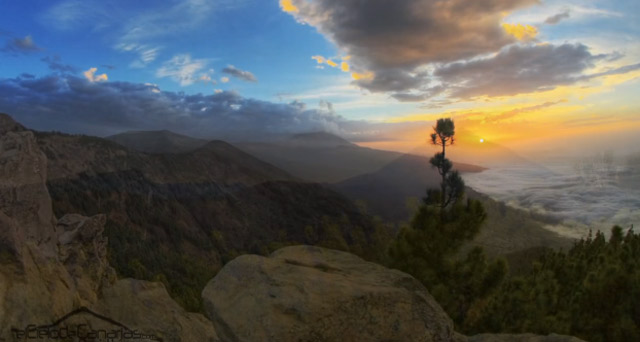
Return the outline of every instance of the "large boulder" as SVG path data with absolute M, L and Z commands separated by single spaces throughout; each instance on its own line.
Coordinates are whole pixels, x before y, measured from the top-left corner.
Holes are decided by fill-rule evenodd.
M 188 313 L 174 301 L 170 297 L 162 283 L 157 283 L 131 279 L 123 279 L 103 291 L 103 297 L 92 309 L 116 321 L 125 323 L 128 328 L 156 336 L 166 342 L 190 341 L 209 342 L 216 342 L 220 341 L 212 324 L 202 314 Z
M 244 255 L 227 264 L 204 289 L 203 296 L 206 314 L 213 322 L 221 338 L 226 341 L 412 341 L 452 341 L 457 338 L 451 320 L 420 282 L 405 273 L 365 261 L 356 256 L 343 252 L 308 246 L 296 246 L 280 249 L 267 258 L 254 255 Z

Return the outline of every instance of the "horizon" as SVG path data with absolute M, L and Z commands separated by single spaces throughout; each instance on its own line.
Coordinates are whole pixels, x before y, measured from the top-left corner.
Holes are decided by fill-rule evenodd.
M 0 28 L 0 93 L 0 108 L 30 128 L 105 136 L 127 131 L 168 130 L 195 137 L 238 141 L 269 139 L 273 136 L 320 131 L 332 133 L 362 146 L 408 153 L 425 142 L 436 118 L 453 117 L 463 142 L 481 144 L 480 140 L 502 145 L 528 157 L 539 158 L 547 151 L 566 156 L 611 151 L 625 155 L 639 151 L 640 106 L 633 96 L 639 91 L 640 63 L 638 4 L 633 1 L 595 1 L 585 4 L 580 2 L 512 0 L 492 6 L 477 1 L 471 14 L 464 6 L 436 7 L 430 1 L 406 0 L 396 3 L 393 12 L 381 4 L 365 9 L 360 2 L 346 1 L 336 4 L 328 0 L 228 1 L 175 0 L 167 3 L 118 1 L 110 4 L 94 1 L 61 0 L 53 2 L 31 1 L 4 4 Z M 475 15 L 482 15 L 486 20 L 476 22 Z

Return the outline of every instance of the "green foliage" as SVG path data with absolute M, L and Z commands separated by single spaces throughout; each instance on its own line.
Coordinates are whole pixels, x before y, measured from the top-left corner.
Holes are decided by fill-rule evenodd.
M 459 259 L 458 255 L 462 245 L 475 237 L 486 218 L 486 213 L 480 201 L 469 199 L 463 202 L 464 192 L 464 182 L 457 171 L 451 171 L 452 164 L 445 156 L 445 148 L 454 142 L 454 123 L 449 119 L 440 119 L 434 128 L 435 132 L 432 136 L 433 143 L 442 146 L 442 152 L 435 155 L 431 160 L 431 164 L 437 168 L 442 177 L 441 190 L 428 190 L 427 195 L 409 226 L 402 228 L 396 239 L 389 248 L 389 265 L 411 274 L 425 285 L 458 325 L 463 324 L 468 317 L 475 317 L 488 298 L 500 285 L 507 273 L 506 261 L 489 261 L 480 247 L 470 251 L 465 258 Z
M 507 273 L 507 266 L 504 260 L 489 261 L 481 248 L 473 248 L 465 258 L 459 259 L 458 254 L 463 244 L 476 236 L 486 216 L 484 210 L 480 202 L 468 199 L 465 203 L 456 203 L 450 208 L 442 209 L 438 206 L 423 204 L 409 226 L 402 228 L 396 239 L 389 248 L 390 259 L 388 265 L 408 273 L 421 281 L 457 324 L 464 324 L 467 316 L 475 314 L 485 301 L 500 285 Z
M 384 258 L 385 243 L 391 239 L 389 229 L 360 212 L 356 206 L 334 193 L 321 186 L 292 183 L 266 183 L 250 188 L 231 189 L 222 184 L 211 183 L 183 184 L 166 184 L 154 183 L 138 170 L 108 173 L 80 174 L 77 178 L 49 181 L 48 187 L 53 200 L 55 215 L 60 217 L 66 213 L 80 213 L 87 216 L 106 214 L 108 218 L 104 234 L 109 238 L 108 251 L 109 260 L 120 276 L 163 282 L 171 296 L 188 311 L 202 311 L 200 293 L 221 266 L 240 255 L 248 253 L 266 255 L 284 246 L 305 244 L 314 245 L 321 244 L 354 253 L 368 260 L 376 261 Z M 0 253 L 0 263 L 12 256 Z
M 436 153 L 430 160 L 430 164 L 437 169 L 442 178 L 440 191 L 432 190 L 428 191 L 428 198 L 434 206 L 438 202 L 441 208 L 445 208 L 452 203 L 459 201 L 463 197 L 464 193 L 465 184 L 458 172 L 452 170 L 453 164 L 450 160 L 446 158 L 446 147 L 454 144 L 455 140 L 455 126 L 452 119 L 448 118 L 439 120 L 434 128 L 434 132 L 431 136 L 432 144 L 442 147 L 442 152 Z
M 442 118 L 438 120 L 434 128 L 434 132 L 431 136 L 432 142 L 433 144 L 437 144 L 444 145 L 448 143 L 454 143 L 455 127 L 453 120 L 449 118 Z
M 580 241 L 566 253 L 561 251 L 550 252 L 537 260 L 531 272 L 523 276 L 510 279 L 503 284 L 501 289 L 495 293 L 477 313 L 473 320 L 465 323 L 466 332 L 471 333 L 483 331 L 506 332 L 532 332 L 541 334 L 554 333 L 573 335 L 591 341 L 640 341 L 640 235 L 633 233 L 630 229 L 625 236 L 620 227 L 614 227 L 608 242 L 601 232 Z
M 145 237 L 133 227 L 117 225 L 108 220 L 105 233 L 109 240 L 108 258 L 110 263 L 118 272 L 119 276 L 124 277 L 156 281 L 160 281 L 166 286 L 168 291 L 175 300 L 187 310 L 198 312 L 202 311 L 200 293 L 208 281 L 217 273 L 218 269 L 206 261 L 195 256 L 182 253 L 179 249 L 170 249 L 164 248 L 156 241 Z

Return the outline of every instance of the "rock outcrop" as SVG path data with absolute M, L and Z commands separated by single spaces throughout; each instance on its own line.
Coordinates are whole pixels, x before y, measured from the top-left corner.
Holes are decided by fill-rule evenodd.
M 202 292 L 207 315 L 214 323 L 222 338 L 230 341 L 452 341 L 454 337 L 453 323 L 421 283 L 407 274 L 364 261 L 358 257 L 348 253 L 308 246 L 297 246 L 280 249 L 267 258 L 254 255 L 241 256 L 226 265 Z
M 58 220 L 54 217 L 50 198 L 46 185 L 47 160 L 37 145 L 34 135 L 5 115 L 0 114 L 0 340 L 16 340 L 16 331 L 23 331 L 29 326 L 46 326 L 56 322 L 56 328 L 73 327 L 83 323 L 93 328 L 106 327 L 136 331 L 161 338 L 165 341 L 219 341 L 212 324 L 200 314 L 188 313 L 172 300 L 162 284 L 131 280 L 117 280 L 115 272 L 107 260 L 107 240 L 103 235 L 105 216 L 86 217 L 73 214 L 67 215 Z
M 113 286 L 104 289 L 102 299 L 92 308 L 104 315 L 138 330 L 158 337 L 167 342 L 189 341 L 208 342 L 220 341 L 212 323 L 205 318 L 202 314 L 188 313 L 174 301 L 170 297 L 162 283 L 157 283 L 131 279 L 124 279 L 119 281 Z
M 206 314 L 212 321 L 222 340 L 231 342 L 284 341 L 308 342 L 323 341 L 372 341 L 381 342 L 428 341 L 473 342 L 505 341 L 526 342 L 581 342 L 578 338 L 556 335 L 544 336 L 530 335 L 499 335 L 487 334 L 469 337 L 456 333 L 451 320 L 422 284 L 408 274 L 365 261 L 354 255 L 338 251 L 308 246 L 294 246 L 280 249 L 268 257 L 253 255 L 240 256 L 225 266 L 203 291 L 203 296 Z

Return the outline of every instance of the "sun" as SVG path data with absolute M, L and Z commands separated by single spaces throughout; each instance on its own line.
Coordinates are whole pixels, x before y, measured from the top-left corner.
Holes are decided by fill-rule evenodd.
M 482 137 L 480 140 L 480 143 L 484 143 L 484 139 Z

